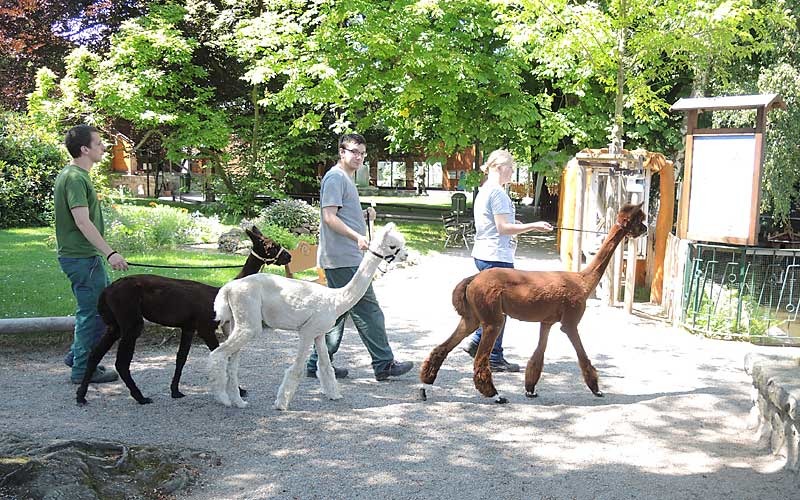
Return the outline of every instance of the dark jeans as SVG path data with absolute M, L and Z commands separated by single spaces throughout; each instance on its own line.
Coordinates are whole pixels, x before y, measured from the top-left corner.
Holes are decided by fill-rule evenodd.
M 514 268 L 513 263 L 502 262 L 498 261 L 485 261 L 478 258 L 474 259 L 476 267 L 481 271 L 492 268 Z M 490 355 L 490 362 L 499 362 L 503 360 L 503 349 L 502 345 L 505 323 L 499 335 L 496 340 Z M 470 338 L 470 341 L 477 345 L 480 341 L 482 334 L 482 328 L 479 327 Z
M 77 302 L 75 317 L 74 339 L 71 348 L 74 357 L 71 374 L 72 378 L 82 378 L 86 369 L 89 354 L 105 329 L 105 325 L 98 314 L 97 307 L 99 295 L 110 282 L 104 264 L 99 256 L 84 258 L 59 257 L 58 261 L 62 270 L 68 277 L 71 283 L 72 290 Z
M 325 337 L 329 355 L 333 360 L 333 356 L 338 350 L 342 340 L 346 320 L 348 315 L 352 318 L 362 341 L 366 347 L 372 359 L 372 366 L 375 374 L 385 370 L 394 359 L 393 353 L 389 344 L 385 329 L 385 318 L 375 295 L 372 285 L 370 284 L 364 296 L 347 312 L 338 318 L 333 328 L 327 332 Z M 347 268 L 325 269 L 327 283 L 329 288 L 341 288 L 349 283 L 357 271 L 358 267 L 345 267 Z M 307 370 L 316 371 L 318 355 L 315 347 L 307 363 Z

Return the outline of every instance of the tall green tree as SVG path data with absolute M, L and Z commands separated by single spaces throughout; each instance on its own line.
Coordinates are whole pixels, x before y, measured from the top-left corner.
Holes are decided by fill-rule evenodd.
M 80 45 L 100 50 L 108 46 L 108 38 L 124 21 L 140 14 L 146 2 L 138 0 L 126 0 L 110 2 L 106 0 L 8 0 L 0 3 L 0 108 L 19 110 L 24 108 L 27 94 L 33 90 L 35 72 L 44 65 L 59 72 L 63 71 L 63 58 L 72 49 Z

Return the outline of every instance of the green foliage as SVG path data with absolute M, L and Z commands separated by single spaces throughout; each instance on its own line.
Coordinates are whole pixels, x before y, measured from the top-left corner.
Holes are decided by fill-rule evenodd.
M 470 170 L 464 176 L 460 183 L 466 191 L 472 191 L 481 185 L 484 179 L 484 175 L 481 171 L 477 170 Z
M 779 93 L 787 105 L 787 110 L 775 110 L 770 113 L 767 129 L 762 189 L 762 210 L 771 214 L 779 227 L 789 225 L 789 217 L 793 207 L 797 206 L 800 187 L 800 131 L 800 70 L 788 64 L 780 64 L 763 71 L 758 81 L 759 90 L 763 93 Z
M 50 136 L 40 134 L 34 129 L 27 126 L 21 116 L 8 113 L 0 115 L 0 228 L 49 225 L 53 219 L 53 183 L 60 169 L 69 161 L 65 152 Z
M 246 219 L 241 222 L 242 227 L 248 227 L 252 224 L 258 226 L 263 233 L 281 244 L 286 248 L 294 249 L 301 240 L 316 245 L 320 221 L 319 208 L 311 205 L 301 200 L 289 199 L 283 199 L 272 203 L 260 211 L 257 217 L 251 221 Z M 301 227 L 310 232 L 293 231 Z
M 313 233 L 317 233 L 319 229 L 320 219 L 319 206 L 313 206 L 302 200 L 292 199 L 284 199 L 272 203 L 263 209 L 260 214 L 258 220 L 262 220 L 266 224 L 272 224 L 280 226 L 290 230 L 295 228 L 304 227 L 308 228 Z
M 310 237 L 306 235 L 299 236 L 293 233 L 289 230 L 281 226 L 273 224 L 256 223 L 263 234 L 287 249 L 295 249 L 298 245 L 300 241 L 305 241 L 311 244 L 317 244 L 316 238 Z
M 251 216 L 257 192 L 269 195 L 315 188 L 316 166 L 335 157 L 334 135 L 353 129 L 368 133 L 371 151 L 445 156 L 478 142 L 485 151 L 501 146 L 534 163 L 536 170 L 558 179 L 551 155 L 606 145 L 614 111 L 618 68 L 625 70 L 623 107 L 626 145 L 673 153 L 681 148 L 678 115 L 667 116 L 667 108 L 681 94 L 711 92 L 731 81 L 748 81 L 776 44 L 783 44 L 789 54 L 796 43 L 795 24 L 786 10 L 797 11 L 796 0 L 785 2 L 666 0 L 655 3 L 642 1 L 570 2 L 563 0 L 522 0 L 515 2 L 475 0 L 374 2 L 363 0 L 275 0 L 270 2 L 193 0 L 177 2 L 149 2 L 147 15 L 123 23 L 104 53 L 77 48 L 66 60 L 65 74 L 57 86 L 54 74 L 41 73 L 29 104 L 32 119 L 55 128 L 80 121 L 107 126 L 129 123 L 135 140 L 157 130 L 171 160 L 194 155 L 212 158 L 213 168 L 225 187 L 230 211 Z M 624 53 L 618 52 L 618 35 L 625 35 Z M 237 160 L 228 165 L 223 150 Z
M 540 156 L 538 160 L 531 165 L 530 170 L 543 175 L 547 178 L 550 184 L 560 182 L 561 172 L 572 156 L 564 151 L 555 152 L 551 151 Z
M 119 205 L 104 206 L 104 217 L 106 225 L 105 237 L 110 245 L 121 252 L 142 252 L 162 248 L 173 248 L 180 244 L 215 241 L 223 229 L 216 217 L 207 218 L 197 213 L 190 214 L 186 208 L 176 208 L 152 203 L 151 207 L 142 207 Z

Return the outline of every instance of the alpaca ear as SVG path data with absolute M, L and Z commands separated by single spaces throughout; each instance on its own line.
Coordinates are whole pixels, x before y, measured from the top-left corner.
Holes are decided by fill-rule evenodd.
M 385 226 L 385 232 L 387 233 L 396 229 L 396 227 L 395 223 L 391 222 Z
M 262 236 L 262 234 L 260 230 L 254 225 L 253 224 L 250 231 L 255 234 L 259 236 Z

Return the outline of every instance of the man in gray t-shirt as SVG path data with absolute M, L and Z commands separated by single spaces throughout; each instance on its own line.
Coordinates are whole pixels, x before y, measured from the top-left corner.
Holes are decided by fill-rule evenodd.
M 319 266 L 324 270 L 329 288 L 341 288 L 348 284 L 356 273 L 363 259 L 363 252 L 369 248 L 365 216 L 374 221 L 375 212 L 372 208 L 362 211 L 357 190 L 353 178 L 356 171 L 362 167 L 366 152 L 366 140 L 359 134 L 345 134 L 339 140 L 339 160 L 322 179 L 320 196 L 321 204 L 320 239 L 318 258 Z M 413 366 L 412 362 L 395 361 L 385 330 L 385 318 L 370 283 L 365 295 L 346 313 L 339 317 L 334 327 L 325 335 L 330 359 L 338 350 L 342 339 L 346 318 L 350 315 L 372 359 L 372 365 L 376 379 L 380 381 L 407 373 Z M 315 349 L 307 363 L 307 376 L 316 377 L 318 355 Z M 345 378 L 349 371 L 335 367 L 336 378 Z

